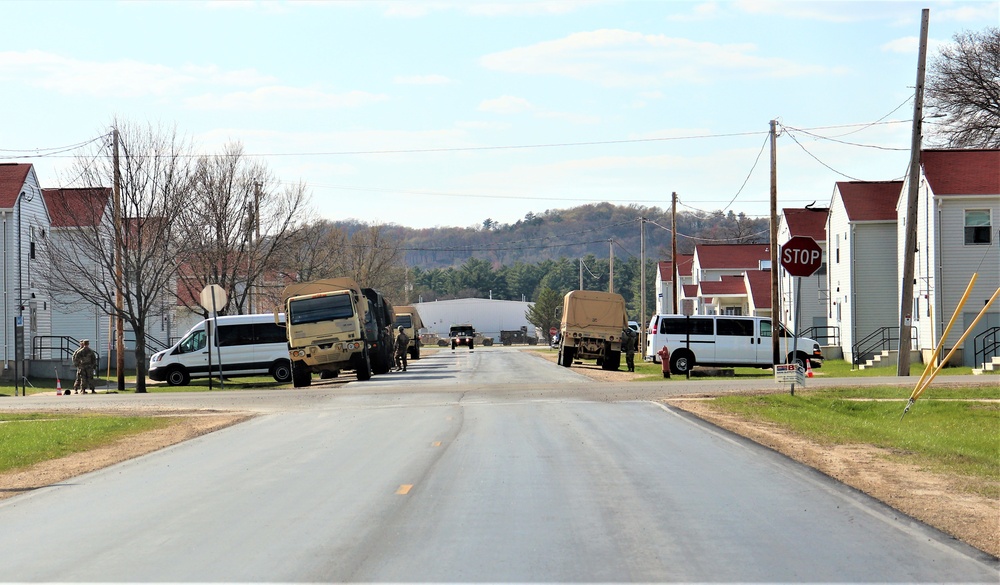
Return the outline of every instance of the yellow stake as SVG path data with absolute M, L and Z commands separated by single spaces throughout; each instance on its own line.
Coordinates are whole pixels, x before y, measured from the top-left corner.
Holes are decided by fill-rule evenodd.
M 935 366 L 935 361 L 940 354 L 944 344 L 967 299 L 970 294 L 977 279 L 979 273 L 973 273 L 972 277 L 954 312 L 952 317 L 944 331 L 934 352 L 928 361 L 922 374 L 910 396 L 910 401 L 915 400 L 915 396 L 918 390 L 922 385 L 929 374 Z

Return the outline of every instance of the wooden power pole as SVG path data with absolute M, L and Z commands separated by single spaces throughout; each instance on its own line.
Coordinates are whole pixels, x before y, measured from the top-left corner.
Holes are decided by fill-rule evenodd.
M 119 133 L 116 126 L 113 130 L 113 192 L 115 243 L 114 257 L 115 271 L 116 313 L 115 329 L 116 341 L 116 365 L 117 387 L 119 393 L 123 393 L 125 389 L 124 322 L 123 315 L 123 274 L 122 265 L 123 243 L 123 225 L 121 203 L 121 177 L 119 159 Z
M 677 201 L 677 193 L 673 191 L 672 196 L 671 219 L 671 256 L 672 272 L 671 276 L 672 282 L 672 314 L 679 314 L 678 310 L 680 285 L 679 282 L 679 272 L 677 256 L 676 225 Z
M 916 245 L 916 240 L 922 133 L 922 113 L 929 19 L 929 9 L 923 9 L 922 13 L 917 75 L 914 102 L 911 143 L 911 157 L 909 165 L 906 216 L 904 226 L 904 243 L 899 321 L 899 336 L 897 366 L 897 376 L 908 376 L 910 367 L 911 335 Z
M 771 268 L 771 305 L 772 335 L 772 355 L 774 364 L 781 363 L 780 354 L 780 337 L 777 332 L 781 314 L 780 309 L 780 298 L 778 286 L 779 281 L 778 276 L 777 213 L 777 180 L 776 157 L 776 120 L 770 120 L 770 246 Z

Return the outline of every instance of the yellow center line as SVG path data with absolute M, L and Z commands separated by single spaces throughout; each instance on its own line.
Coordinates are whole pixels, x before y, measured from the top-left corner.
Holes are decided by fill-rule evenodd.
M 403 484 L 397 489 L 396 494 L 399 495 L 405 495 L 409 493 L 413 486 L 412 484 Z

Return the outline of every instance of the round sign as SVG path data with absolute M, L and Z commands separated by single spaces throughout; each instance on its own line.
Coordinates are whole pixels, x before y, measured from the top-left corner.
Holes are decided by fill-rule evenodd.
M 805 236 L 794 236 L 780 248 L 780 264 L 791 276 L 806 277 L 813 275 L 822 265 L 822 250 L 813 238 Z
M 216 312 L 225 307 L 228 302 L 228 298 L 225 290 L 220 285 L 212 284 L 207 286 L 201 291 L 200 298 L 200 304 L 203 309 L 210 312 Z
M 557 334 L 558 333 L 558 329 L 555 327 L 550 327 L 549 332 L 550 336 L 553 336 Z

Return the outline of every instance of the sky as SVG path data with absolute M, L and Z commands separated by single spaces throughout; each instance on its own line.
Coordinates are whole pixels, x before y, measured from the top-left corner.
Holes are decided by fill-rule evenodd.
M 776 157 L 778 208 L 828 205 L 836 181 L 901 179 L 909 161 L 921 10 L 929 7 L 929 58 L 956 33 L 1000 26 L 1000 1 L 861 2 L 785 1 L 677 2 L 632 0 L 231 2 L 85 1 L 2 2 L 0 12 L 6 25 L 0 39 L 0 100 L 6 112 L 0 128 L 0 162 L 32 162 L 43 187 L 70 187 L 73 150 L 62 150 L 107 134 L 114 119 L 166 126 L 191 139 L 199 154 L 216 154 L 228 143 L 240 143 L 248 155 L 260 158 L 284 186 L 305 183 L 315 217 L 414 227 L 482 227 L 484 220 L 511 224 L 531 214 L 601 202 L 667 208 L 676 191 L 681 212 L 725 210 L 765 217 L 769 211 L 770 175 L 769 124 L 777 120 Z

